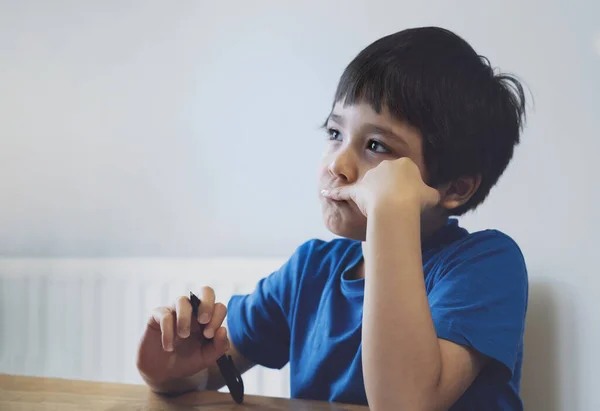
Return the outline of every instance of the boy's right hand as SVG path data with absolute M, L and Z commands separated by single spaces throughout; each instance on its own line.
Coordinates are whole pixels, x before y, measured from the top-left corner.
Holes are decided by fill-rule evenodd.
M 174 306 L 156 308 L 149 320 L 138 350 L 137 366 L 144 379 L 159 384 L 173 379 L 188 378 L 215 364 L 216 360 L 228 351 L 229 345 L 226 329 L 222 326 L 227 310 L 225 305 L 221 303 L 215 303 L 215 294 L 213 289 L 205 286 L 199 296 L 201 300 L 197 318 L 192 318 L 192 307 L 189 299 L 186 295 L 178 298 Z

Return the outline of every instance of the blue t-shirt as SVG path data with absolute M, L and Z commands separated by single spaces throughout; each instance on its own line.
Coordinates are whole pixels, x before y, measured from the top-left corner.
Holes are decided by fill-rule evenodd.
M 280 269 L 259 282 L 254 292 L 248 295 L 232 297 L 228 305 L 228 322 L 230 337 L 236 348 L 249 360 L 269 368 L 280 368 L 290 363 L 291 397 L 367 405 L 361 362 L 361 330 L 365 279 L 348 279 L 348 275 L 363 259 L 361 242 L 345 239 L 337 239 L 329 242 L 314 240 L 304 243 Z M 432 317 L 438 337 L 476 350 L 490 358 L 488 364 L 451 410 L 522 410 L 523 406 L 519 396 L 525 320 L 528 295 L 528 278 L 523 256 L 517 244 L 506 235 L 493 229 L 469 234 L 451 218 L 445 227 L 422 244 L 424 279 Z

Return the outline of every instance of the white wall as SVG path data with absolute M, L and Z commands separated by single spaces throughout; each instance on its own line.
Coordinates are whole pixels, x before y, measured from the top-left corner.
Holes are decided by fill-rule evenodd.
M 531 298 L 524 394 L 531 410 L 591 410 L 600 408 L 595 390 L 599 385 L 600 354 L 595 349 L 600 338 L 600 281 L 596 274 L 597 220 L 600 119 L 600 5 L 597 1 L 549 2 L 510 0 L 490 3 L 473 0 L 408 2 L 363 0 L 334 1 L 146 1 L 98 2 L 1 0 L 0 15 L 0 256 L 88 257 L 144 256 L 167 257 L 287 256 L 301 241 L 314 236 L 329 237 L 322 227 L 315 192 L 315 167 L 324 138 L 318 127 L 327 114 L 337 78 L 345 65 L 362 47 L 382 35 L 410 26 L 434 24 L 454 29 L 501 68 L 520 75 L 536 98 L 526 132 L 514 161 L 485 206 L 463 220 L 469 228 L 497 227 L 511 234 L 523 247 L 531 273 Z

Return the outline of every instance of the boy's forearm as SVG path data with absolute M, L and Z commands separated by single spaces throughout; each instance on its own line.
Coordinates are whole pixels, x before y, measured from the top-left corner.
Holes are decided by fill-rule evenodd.
M 420 206 L 407 203 L 399 206 L 378 208 L 369 214 L 365 252 L 365 295 L 363 313 L 363 342 L 362 350 L 365 387 L 369 404 L 375 410 L 401 409 L 406 410 L 428 409 L 441 374 L 441 354 L 429 307 L 425 288 L 422 264 L 420 222 Z

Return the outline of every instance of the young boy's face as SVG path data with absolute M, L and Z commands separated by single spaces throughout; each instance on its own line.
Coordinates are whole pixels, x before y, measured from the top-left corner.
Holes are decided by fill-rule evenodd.
M 385 108 L 379 115 L 366 103 L 345 106 L 338 102 L 334 107 L 326 123 L 328 138 L 327 144 L 319 170 L 319 192 L 323 189 L 355 184 L 361 180 L 367 171 L 375 167 L 382 161 L 408 157 L 418 166 L 424 179 L 426 178 L 422 149 L 422 139 L 418 130 L 402 121 L 393 118 Z M 366 237 L 366 219 L 353 202 L 333 201 L 320 195 L 324 224 L 334 234 L 363 242 Z

